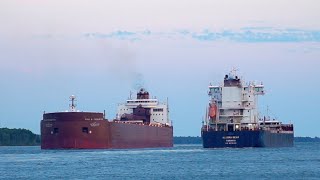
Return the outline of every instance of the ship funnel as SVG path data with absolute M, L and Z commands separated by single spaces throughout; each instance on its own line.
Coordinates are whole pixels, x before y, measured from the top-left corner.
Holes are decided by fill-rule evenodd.
M 146 90 L 145 92 L 145 89 L 141 88 L 139 92 L 137 94 L 137 99 L 149 99 L 149 94 Z

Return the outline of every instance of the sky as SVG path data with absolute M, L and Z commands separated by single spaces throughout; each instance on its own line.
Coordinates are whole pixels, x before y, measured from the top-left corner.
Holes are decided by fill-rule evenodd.
M 318 111 L 320 80 L 319 62 L 320 52 L 320 2 L 316 0 L 241 0 L 237 1 L 197 0 L 172 1 L 166 0 L 101 1 L 97 0 L 68 0 L 64 1 L 50 0 L 0 0 L 0 127 L 25 128 L 40 134 L 40 122 L 43 112 L 63 111 L 68 109 L 70 95 L 76 95 L 78 108 L 83 111 L 106 111 L 108 120 L 115 118 L 118 103 L 123 103 L 129 97 L 130 91 L 134 91 L 143 86 L 154 96 L 163 101 L 169 99 L 170 117 L 173 122 L 175 136 L 200 136 L 201 123 L 209 98 L 207 94 L 209 84 L 219 84 L 232 68 L 237 68 L 239 75 L 247 81 L 263 81 L 267 94 L 259 99 L 260 114 L 266 113 L 267 106 L 270 110 L 270 115 L 284 122 L 295 124 L 295 136 L 320 136 Z

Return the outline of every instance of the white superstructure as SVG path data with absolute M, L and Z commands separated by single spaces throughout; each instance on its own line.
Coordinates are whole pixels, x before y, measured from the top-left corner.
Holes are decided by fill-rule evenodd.
M 232 72 L 225 76 L 224 80 L 222 85 L 218 86 L 210 85 L 209 88 L 209 93 L 210 99 L 208 115 L 206 117 L 206 124 L 214 129 L 219 130 L 231 131 L 230 130 L 254 129 L 259 128 L 258 105 L 258 95 L 264 95 L 264 86 L 262 83 L 258 83 L 250 82 L 246 84 L 234 73 L 236 72 Z
M 166 125 L 171 126 L 171 122 L 169 119 L 169 111 L 168 104 L 167 102 L 163 103 L 161 103 L 155 98 L 149 98 L 149 93 L 143 89 L 139 89 L 141 90 L 137 93 L 137 98 L 135 99 L 130 98 L 123 104 L 119 104 L 118 107 L 116 120 L 122 121 L 120 120 L 126 121 L 141 122 L 145 123 L 154 124 L 162 124 Z

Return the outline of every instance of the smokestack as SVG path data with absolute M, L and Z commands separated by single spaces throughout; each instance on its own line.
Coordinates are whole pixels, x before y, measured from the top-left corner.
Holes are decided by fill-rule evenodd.
M 141 88 L 139 92 L 137 94 L 137 99 L 149 99 L 149 93 L 142 88 Z

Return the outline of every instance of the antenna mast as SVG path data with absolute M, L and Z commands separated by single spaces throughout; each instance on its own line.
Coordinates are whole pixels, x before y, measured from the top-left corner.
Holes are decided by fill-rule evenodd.
M 270 120 L 269 111 L 269 106 L 267 106 L 267 116 L 268 120 Z
M 76 96 L 75 95 L 71 95 L 70 97 L 71 105 L 69 105 L 70 107 L 70 111 L 72 112 L 76 112 L 76 106 L 75 102 L 76 100 Z
M 166 101 L 167 109 L 167 124 L 168 122 L 171 126 L 173 124 L 170 122 L 169 113 L 169 103 L 168 96 L 166 100 L 167 102 Z

